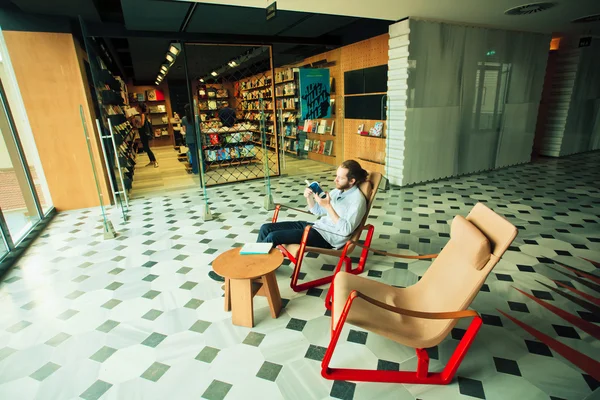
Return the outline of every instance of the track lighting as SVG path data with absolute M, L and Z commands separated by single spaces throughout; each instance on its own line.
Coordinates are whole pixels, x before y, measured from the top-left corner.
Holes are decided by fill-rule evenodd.
M 175 56 L 177 56 L 181 50 L 181 45 L 178 43 L 173 43 L 170 45 L 169 52 Z

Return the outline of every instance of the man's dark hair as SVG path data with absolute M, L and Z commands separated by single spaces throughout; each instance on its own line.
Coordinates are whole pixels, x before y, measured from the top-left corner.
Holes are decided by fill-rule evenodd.
M 354 160 L 345 160 L 340 166 L 348 170 L 347 176 L 348 180 L 355 179 L 355 185 L 358 186 L 367 179 L 368 172 L 364 170 L 358 162 Z
M 139 103 L 139 106 L 141 113 L 145 114 L 146 112 L 147 114 L 147 107 L 145 103 Z

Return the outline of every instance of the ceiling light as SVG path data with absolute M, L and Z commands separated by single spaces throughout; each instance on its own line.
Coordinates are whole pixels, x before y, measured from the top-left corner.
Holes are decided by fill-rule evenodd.
M 166 58 L 169 63 L 173 63 L 174 61 L 174 56 L 169 53 L 167 53 L 166 56 Z
M 211 73 L 212 76 L 217 76 L 218 74 L 218 73 L 214 71 L 212 72 Z
M 166 65 L 162 65 L 160 70 L 162 73 L 166 73 L 168 69 Z
M 518 15 L 527 15 L 536 13 L 544 11 L 553 7 L 557 4 L 553 2 L 540 2 L 538 3 L 534 3 L 526 4 L 519 6 L 511 8 L 505 11 L 504 14 L 513 16 Z
M 160 82 L 157 80 L 155 83 L 155 85 L 157 85 L 158 86 Z
M 227 64 L 231 67 L 232 67 L 232 68 L 237 66 L 238 65 L 236 61 L 232 61 Z
M 177 56 L 181 49 L 181 45 L 177 43 L 173 43 L 170 45 L 169 52 L 175 56 Z
M 600 14 L 593 14 L 595 15 L 591 15 L 575 19 L 570 22 L 572 23 L 587 23 L 600 21 Z
M 200 81 L 202 83 L 204 83 L 204 79 L 200 78 L 199 82 Z

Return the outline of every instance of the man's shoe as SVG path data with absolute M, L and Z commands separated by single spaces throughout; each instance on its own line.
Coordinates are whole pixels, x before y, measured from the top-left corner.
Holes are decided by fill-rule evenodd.
M 215 272 L 213 271 L 209 271 L 208 276 L 213 280 L 219 282 L 225 282 L 225 278 L 219 275 Z

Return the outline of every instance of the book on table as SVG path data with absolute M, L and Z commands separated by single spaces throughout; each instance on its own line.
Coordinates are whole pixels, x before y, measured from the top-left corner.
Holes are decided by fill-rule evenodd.
M 268 254 L 273 246 L 272 243 L 246 243 L 240 250 L 240 255 L 249 255 Z

